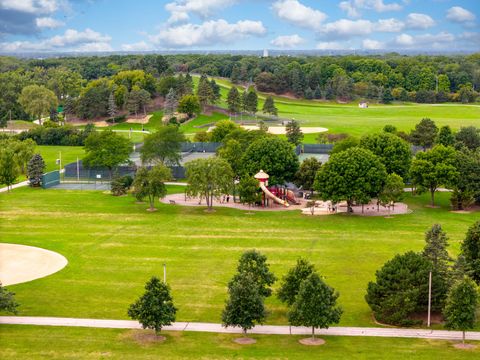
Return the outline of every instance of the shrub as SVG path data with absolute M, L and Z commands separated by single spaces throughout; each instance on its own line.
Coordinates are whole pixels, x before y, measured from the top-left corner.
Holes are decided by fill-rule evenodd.
M 111 182 L 111 191 L 113 196 L 118 196 L 125 195 L 130 188 L 133 182 L 133 178 L 128 175 L 124 175 L 126 176 L 118 177 L 114 178 Z

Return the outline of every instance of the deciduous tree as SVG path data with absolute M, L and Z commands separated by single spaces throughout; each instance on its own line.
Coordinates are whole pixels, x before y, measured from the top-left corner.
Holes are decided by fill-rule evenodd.
M 52 108 L 56 108 L 58 104 L 57 98 L 55 93 L 43 86 L 35 85 L 30 85 L 23 88 L 18 100 L 25 110 L 28 113 L 35 118 L 41 123 L 42 116 L 46 116 Z
M 465 268 L 469 276 L 478 284 L 480 284 L 480 221 L 476 221 L 473 225 L 469 227 L 465 238 L 461 246 L 461 254 L 465 261 Z
M 133 183 L 134 188 L 134 192 L 137 196 L 137 198 L 148 197 L 150 206 L 149 211 L 154 211 L 155 199 L 160 198 L 160 199 L 165 197 L 167 193 L 165 182 L 171 179 L 171 170 L 161 163 L 149 169 L 143 167 L 138 170 Z
M 167 165 L 177 165 L 181 159 L 181 144 L 186 141 L 184 133 L 180 130 L 178 126 L 172 125 L 165 126 L 162 126 L 155 132 L 145 137 L 144 145 L 141 150 L 141 157 L 142 163 L 159 163 Z
M 418 146 L 422 146 L 424 150 L 431 147 L 434 143 L 438 133 L 438 129 L 434 122 L 428 118 L 424 118 L 416 125 L 414 130 L 411 132 L 410 137 L 413 144 Z
M 286 275 L 282 278 L 282 282 L 277 294 L 278 298 L 289 306 L 293 305 L 299 292 L 301 283 L 308 278 L 311 274 L 315 272 L 314 264 L 309 263 L 306 259 L 298 258 L 295 267 L 291 268 Z

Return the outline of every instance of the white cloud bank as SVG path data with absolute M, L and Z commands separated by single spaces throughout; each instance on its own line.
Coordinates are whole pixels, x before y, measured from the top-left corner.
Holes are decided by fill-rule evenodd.
M 323 21 L 327 18 L 326 14 L 320 11 L 304 5 L 297 0 L 281 0 L 273 3 L 272 8 L 275 14 L 280 18 L 288 22 L 297 26 L 314 30 L 320 30 Z
M 304 39 L 297 34 L 293 34 L 295 35 L 289 35 L 279 36 L 271 41 L 270 44 L 280 48 L 293 48 L 304 43 L 305 43 L 305 39 Z

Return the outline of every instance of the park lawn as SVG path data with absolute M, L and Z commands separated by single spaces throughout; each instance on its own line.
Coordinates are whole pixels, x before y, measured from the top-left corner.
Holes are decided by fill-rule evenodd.
M 77 161 L 77 156 L 80 160 L 85 156 L 84 148 L 80 146 L 54 146 L 40 145 L 36 147 L 36 152 L 41 154 L 47 166 L 46 170 L 47 172 L 59 169 L 59 165 L 56 164 L 56 160 L 59 159 L 61 152 L 62 166 L 63 167 L 66 165 Z
M 163 332 L 167 339 L 162 343 L 142 343 L 137 337 L 150 332 L 143 330 L 128 330 L 7 325 L 1 325 L 0 330 L 1 343 L 0 356 L 3 360 L 16 359 L 167 359 L 284 359 L 366 359 L 370 360 L 379 359 L 401 360 L 408 359 L 436 360 L 441 359 L 477 359 L 480 355 L 480 346 L 472 350 L 460 350 L 453 347 L 453 342 L 438 340 L 405 339 L 362 337 L 343 337 L 323 336 L 327 344 L 317 347 L 309 347 L 297 343 L 303 336 L 273 335 L 251 335 L 258 341 L 254 345 L 238 345 L 232 341 L 240 335 L 185 332 Z
M 181 125 L 181 128 L 185 134 L 191 134 L 202 131 L 208 131 L 209 126 L 206 125 L 211 124 L 213 125 L 217 122 L 221 120 L 227 120 L 230 118 L 226 115 L 215 111 L 212 115 L 208 115 L 202 114 L 191 120 Z
M 341 215 L 318 217 L 303 216 L 298 211 L 258 212 L 252 215 L 240 210 L 220 208 L 213 213 L 206 213 L 203 208 L 156 204 L 158 212 L 148 213 L 145 204 L 136 204 L 132 196 L 118 197 L 95 191 L 72 191 L 23 188 L 0 196 L 0 241 L 41 247 L 62 253 L 70 262 L 64 270 L 45 278 L 8 287 L 15 292 L 21 305 L 20 316 L 57 316 L 125 319 L 128 306 L 143 290 L 144 283 L 153 275 L 163 275 L 162 263 L 167 263 L 168 280 L 178 309 L 178 321 L 219 322 L 226 297 L 226 286 L 234 273 L 238 259 L 244 251 L 255 248 L 267 255 L 273 271 L 280 279 L 300 256 L 312 261 L 326 281 L 340 292 L 339 302 L 344 309 L 341 326 L 374 326 L 369 308 L 364 299 L 367 284 L 374 278 L 375 271 L 396 254 L 410 250 L 419 251 L 424 247 L 424 233 L 435 223 L 441 223 L 449 237 L 451 255 L 456 256 L 467 229 L 479 217 L 479 213 L 455 214 L 448 211 L 448 193 L 438 193 L 437 201 L 441 208 L 427 209 L 428 195 L 412 198 L 407 194 L 407 201 L 414 212 L 390 219 Z M 270 314 L 267 322 L 271 324 L 287 324 L 286 309 L 274 296 L 266 301 Z
M 295 99 L 273 95 L 277 107 L 279 111 L 279 117 L 297 120 L 301 122 L 301 126 L 316 126 L 325 127 L 334 133 L 347 133 L 357 136 L 380 131 L 385 125 L 390 124 L 396 126 L 398 130 L 409 132 L 423 118 L 428 117 L 435 121 L 438 126 L 449 125 L 452 129 L 457 130 L 463 126 L 480 126 L 480 106 L 476 104 L 461 104 L 455 103 L 439 104 L 396 103 L 391 105 L 377 104 L 370 104 L 369 109 L 359 109 L 357 101 L 345 104 L 341 104 L 331 101 L 326 101 Z M 226 95 L 233 84 L 227 79 L 214 78 L 221 87 L 222 100 L 220 106 L 225 107 Z M 270 95 L 259 92 L 259 113 L 263 106 L 264 99 Z M 243 86 L 237 86 L 242 92 Z

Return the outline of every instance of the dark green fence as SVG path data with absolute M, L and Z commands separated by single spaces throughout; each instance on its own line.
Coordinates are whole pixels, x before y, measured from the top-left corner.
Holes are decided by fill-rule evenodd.
M 43 174 L 41 183 L 43 188 L 46 189 L 60 184 L 60 172 L 57 170 L 58 171 L 54 171 Z

